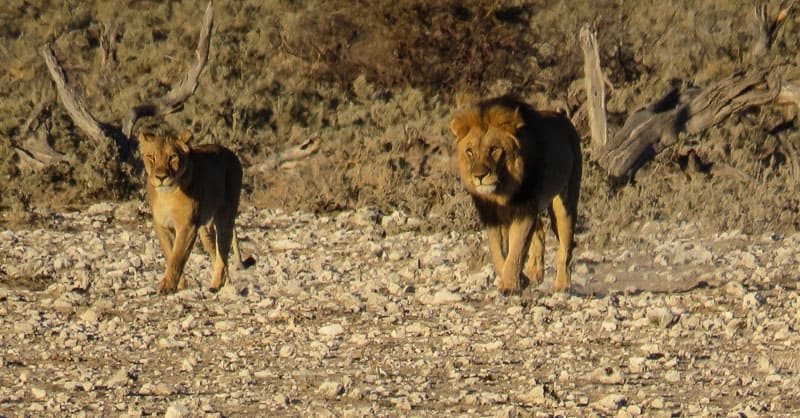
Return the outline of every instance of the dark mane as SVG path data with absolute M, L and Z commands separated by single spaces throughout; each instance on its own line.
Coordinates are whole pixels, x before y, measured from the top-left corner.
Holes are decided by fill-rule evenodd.
M 534 123 L 537 118 L 537 112 L 535 109 L 518 97 L 514 95 L 506 95 L 483 100 L 476 105 L 480 116 L 485 115 L 491 108 L 500 107 L 510 109 L 519 109 L 521 117 L 526 124 L 530 123 Z

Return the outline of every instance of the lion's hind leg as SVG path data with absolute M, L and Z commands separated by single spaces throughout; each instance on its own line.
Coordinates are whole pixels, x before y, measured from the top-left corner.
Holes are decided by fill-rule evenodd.
M 525 270 L 525 274 L 529 281 L 530 286 L 534 288 L 542 283 L 544 275 L 544 261 L 545 239 L 545 233 L 541 217 L 537 215 L 532 234 L 530 244 L 528 251 L 528 257 Z
M 570 263 L 572 256 L 574 227 L 573 229 L 574 217 L 565 205 L 561 195 L 557 195 L 552 201 L 551 210 L 551 222 L 558 239 L 559 244 L 556 256 L 556 277 L 554 282 L 553 289 L 556 292 L 569 290 L 571 283 Z

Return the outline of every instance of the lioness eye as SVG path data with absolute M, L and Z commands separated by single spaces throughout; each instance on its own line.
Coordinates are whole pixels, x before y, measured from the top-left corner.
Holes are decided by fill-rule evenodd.
M 469 158 L 473 158 L 474 154 L 473 156 L 473 151 L 471 149 L 467 149 L 465 152 L 465 153 Z

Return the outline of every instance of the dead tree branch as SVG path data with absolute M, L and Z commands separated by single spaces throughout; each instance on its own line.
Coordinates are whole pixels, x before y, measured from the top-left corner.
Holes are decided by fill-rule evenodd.
M 94 141 L 100 142 L 106 139 L 106 135 L 102 126 L 88 110 L 81 95 L 77 93 L 68 85 L 66 77 L 62 69 L 57 60 L 51 45 L 47 44 L 39 50 L 44 60 L 52 79 L 55 83 L 58 95 L 67 112 L 77 127 Z
M 791 141 L 782 134 L 777 134 L 776 136 L 778 140 L 780 145 L 784 150 L 786 157 L 789 161 L 792 177 L 796 183 L 800 183 L 800 157 L 797 151 Z
M 210 38 L 213 25 L 213 8 L 210 1 L 206 9 L 195 55 L 196 61 L 189 70 L 186 78 L 163 97 L 152 102 L 136 106 L 132 109 L 123 124 L 122 131 L 126 138 L 131 138 L 136 121 L 141 117 L 165 115 L 180 110 L 185 102 L 194 92 L 198 85 L 198 80 L 207 62 L 210 46 Z
M 248 173 L 260 173 L 273 171 L 277 168 L 285 169 L 290 168 L 296 164 L 301 160 L 316 153 L 319 148 L 319 135 L 315 134 L 308 138 L 298 145 L 294 146 L 268 158 L 263 162 L 248 169 Z
M 42 94 L 25 124 L 21 127 L 19 136 L 24 139 L 20 147 L 14 147 L 15 152 L 18 156 L 20 166 L 24 169 L 35 171 L 43 168 L 50 164 L 67 160 L 66 156 L 53 150 L 48 141 L 49 127 L 39 121 L 44 113 L 48 113 L 45 98 L 45 94 Z
M 595 33 L 590 31 L 587 24 L 580 29 L 580 37 L 584 58 L 584 80 L 587 99 L 588 114 L 592 140 L 591 145 L 592 154 L 596 157 L 607 143 L 607 119 L 605 105 L 605 85 L 600 65 L 599 54 L 599 50 Z
M 207 62 L 210 46 L 210 38 L 213 25 L 213 4 L 209 1 L 205 14 L 196 52 L 196 61 L 189 70 L 185 79 L 163 97 L 155 101 L 136 106 L 131 110 L 121 126 L 101 123 L 93 116 L 84 103 L 83 96 L 69 86 L 66 75 L 59 64 L 51 45 L 46 45 L 39 50 L 55 84 L 61 102 L 75 125 L 94 142 L 100 143 L 111 139 L 116 143 L 120 160 L 129 162 L 136 145 L 135 140 L 132 136 L 136 121 L 142 117 L 164 115 L 181 109 L 184 103 L 195 91 L 198 85 L 198 80 Z M 103 61 L 108 64 L 106 56 L 113 53 L 116 31 L 116 26 L 108 24 L 105 43 L 101 45 L 104 55 Z
M 106 70 L 115 67 L 117 63 L 116 42 L 118 27 L 117 20 L 111 19 L 103 23 L 103 30 L 102 35 L 100 38 L 101 62 L 101 67 Z
M 777 31 L 788 16 L 794 4 L 794 0 L 786 7 L 781 9 L 774 19 L 768 16 L 767 5 L 765 4 L 756 5 L 754 11 L 754 25 L 755 35 L 754 44 L 751 51 L 751 57 L 756 58 L 762 56 L 769 51 Z

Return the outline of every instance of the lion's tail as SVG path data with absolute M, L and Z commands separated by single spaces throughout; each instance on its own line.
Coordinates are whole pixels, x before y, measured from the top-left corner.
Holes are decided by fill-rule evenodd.
M 256 260 L 252 255 L 247 257 L 246 259 L 243 259 L 240 251 L 238 238 L 235 227 L 233 233 L 232 245 L 232 249 L 238 263 L 240 269 L 246 269 L 256 264 Z

